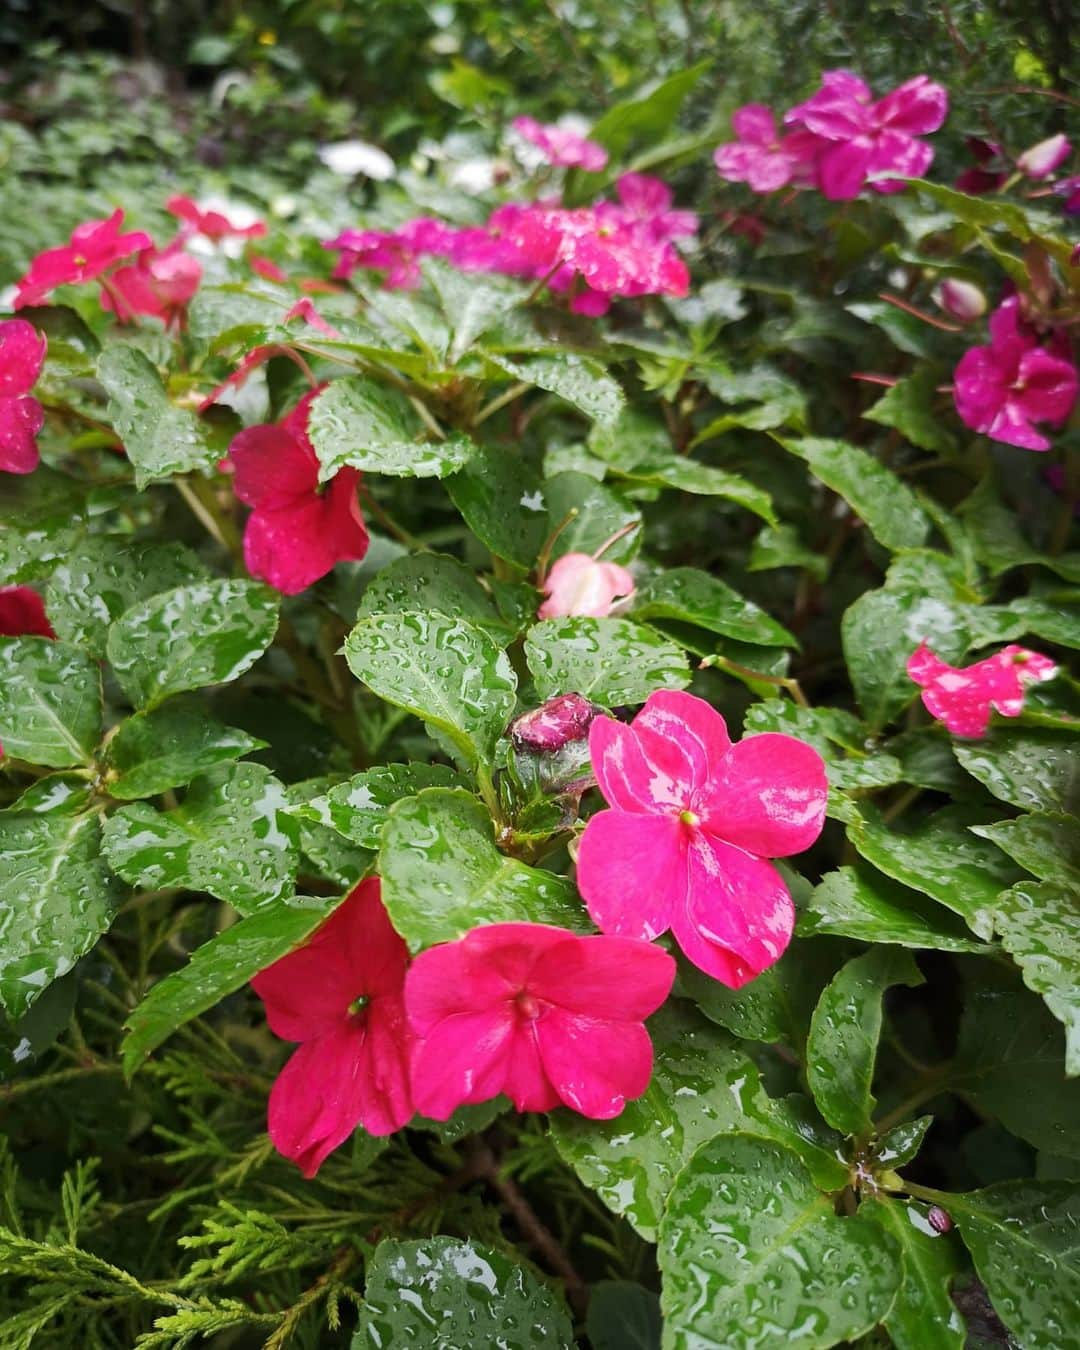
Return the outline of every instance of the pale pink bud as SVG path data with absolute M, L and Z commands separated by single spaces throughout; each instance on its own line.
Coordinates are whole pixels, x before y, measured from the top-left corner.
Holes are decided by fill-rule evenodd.
M 618 599 L 629 597 L 635 590 L 633 578 L 627 569 L 616 564 L 597 560 L 585 553 L 567 553 L 554 564 L 547 576 L 543 589 L 547 598 L 538 610 L 538 618 L 545 619 L 566 616 L 604 617 L 610 613 Z
M 934 298 L 939 307 L 958 321 L 968 323 L 980 318 L 986 311 L 988 302 L 982 290 L 976 284 L 953 278 L 947 278 L 935 289 Z
M 1051 175 L 1071 153 L 1071 144 L 1063 133 L 1059 133 L 1030 147 L 1017 158 L 1017 168 L 1031 179 L 1040 180 Z
M 954 1227 L 951 1215 L 943 1208 L 939 1206 L 931 1206 L 927 1213 L 927 1219 L 932 1229 L 939 1234 L 945 1234 Z

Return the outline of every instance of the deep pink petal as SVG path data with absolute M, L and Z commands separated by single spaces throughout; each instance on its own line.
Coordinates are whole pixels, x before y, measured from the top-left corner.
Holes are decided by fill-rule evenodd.
M 245 429 L 234 436 L 229 449 L 229 458 L 234 468 L 233 488 L 237 498 L 249 506 L 275 508 L 290 505 L 296 498 L 314 494 L 318 483 L 318 460 L 288 428 L 274 424 L 262 424 Z
M 818 135 L 832 141 L 848 142 L 870 130 L 873 117 L 870 90 L 862 81 L 847 71 L 830 71 L 823 76 L 823 87 L 807 101 L 791 109 L 784 117 L 785 124 L 799 124 Z
M 773 145 L 777 139 L 777 130 L 773 111 L 765 104 L 748 104 L 736 110 L 732 116 L 732 125 L 740 141 L 759 146 L 766 147 Z
M 796 165 L 784 151 L 769 152 L 764 150 L 756 155 L 752 154 L 747 164 L 746 181 L 752 190 L 759 193 L 768 193 L 776 191 L 790 183 L 795 175 Z
M 717 146 L 713 153 L 714 164 L 720 176 L 730 181 L 739 182 L 746 181 L 755 153 L 754 149 L 738 142 L 732 142 Z
M 368 1076 L 368 1093 L 362 1105 L 361 1122 L 371 1135 L 381 1136 L 391 1134 L 408 1122 L 414 1114 L 411 1090 L 412 1035 L 409 1029 L 403 996 L 399 993 L 375 998 L 363 1013 L 365 1036 L 362 1066 Z
M 577 883 L 592 919 L 604 933 L 630 938 L 651 940 L 668 929 L 675 908 L 686 895 L 686 829 L 675 816 L 647 815 L 610 810 L 599 812 L 590 819 L 580 841 L 577 865 Z
M 44 422 L 44 412 L 39 402 L 31 396 L 8 397 L 0 398 L 0 470 L 17 474 L 26 474 L 32 472 L 41 460 L 35 439 Z
M 651 763 L 646 758 L 639 740 L 633 729 L 608 717 L 598 717 L 591 724 L 589 734 L 590 760 L 600 789 L 608 803 L 624 811 L 647 813 L 677 811 L 686 807 L 693 785 L 688 779 L 680 781 L 673 778 L 669 768 Z
M 888 130 L 877 135 L 867 167 L 867 175 L 877 191 L 890 191 L 901 190 L 907 185 L 899 181 L 887 179 L 884 175 L 897 174 L 907 178 L 922 177 L 932 162 L 934 155 L 932 147 L 901 132 Z
M 1009 400 L 990 418 L 987 425 L 979 428 L 992 439 L 1021 448 L 1037 451 L 1044 451 L 1050 448 L 1050 441 L 1033 427 L 1016 402 Z
M 925 75 L 918 75 L 902 84 L 879 101 L 874 109 L 879 125 L 914 136 L 932 133 L 940 128 L 948 112 L 948 94 L 943 86 L 931 80 Z
M 836 144 L 821 154 L 818 164 L 818 173 L 821 190 L 829 200 L 848 200 L 857 197 L 865 182 L 871 155 L 872 144 L 865 138 Z
M 1041 348 L 1036 348 L 1024 354 L 1020 361 L 1017 384 L 1012 400 L 1024 416 L 1032 420 L 1043 420 L 1059 424 L 1069 416 L 1076 401 L 1078 389 L 1078 374 L 1071 362 L 1052 355 Z
M 784 857 L 804 851 L 818 839 L 824 822 L 828 785 L 823 759 L 815 749 L 794 737 L 775 733 L 750 736 L 734 745 L 695 804 L 704 830 L 758 857 Z
M 568 1012 L 615 1021 L 640 1022 L 657 1010 L 669 994 L 675 973 L 675 965 L 671 957 L 660 948 L 643 941 L 615 936 L 575 937 L 545 952 L 537 962 L 529 981 L 530 992 Z
M 499 1095 L 507 1085 L 511 1056 L 518 1052 L 515 1016 L 508 1003 L 505 1008 L 455 1014 L 440 1021 L 415 1042 L 412 1058 L 411 1089 L 416 1111 L 430 1119 L 445 1120 L 461 1105 L 477 1103 Z M 533 1079 L 543 1076 L 536 1056 L 536 1072 L 530 1080 L 528 1069 L 518 1065 L 516 1085 L 540 1086 Z M 519 1060 L 529 1060 L 529 1047 L 527 1043 L 520 1049 Z M 413 1013 L 410 992 L 407 987 L 406 1003 L 411 1019 Z
M 56 634 L 47 616 L 43 600 L 37 591 L 25 585 L 0 586 L 0 636 L 9 637 L 29 635 L 55 638 Z
M 46 339 L 27 321 L 20 319 L 0 320 L 0 398 L 14 398 L 29 392 L 38 378 L 46 355 Z
M 647 1088 L 652 1070 L 653 1055 L 650 1037 L 640 1022 L 612 1022 L 600 1017 L 587 1017 L 554 1009 L 538 1021 L 537 1035 L 543 1067 L 563 1104 L 592 1119 L 611 1119 L 619 1114 L 627 1101 L 641 1096 Z
M 345 493 L 333 489 L 321 496 L 313 493 L 271 510 L 261 506 L 252 512 L 245 529 L 244 546 L 245 561 L 251 574 L 264 580 L 285 594 L 296 594 L 326 575 L 340 561 L 361 559 L 367 551 L 368 537 L 355 502 L 355 489 L 345 482 Z
M 672 796 L 684 806 L 689 806 L 689 796 L 704 786 L 720 769 L 731 746 L 724 718 L 712 705 L 700 698 L 682 691 L 658 691 L 650 695 L 642 709 L 634 718 L 631 727 L 641 746 L 646 761 L 673 782 Z

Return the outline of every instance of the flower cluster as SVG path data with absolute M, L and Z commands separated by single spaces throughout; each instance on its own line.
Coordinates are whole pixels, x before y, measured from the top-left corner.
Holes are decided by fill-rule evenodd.
M 818 188 L 829 200 L 854 199 L 866 185 L 881 193 L 902 190 L 902 178 L 922 176 L 933 160 L 933 149 L 919 138 L 937 130 L 946 118 L 948 101 L 945 89 L 925 75 L 917 75 L 877 101 L 864 81 L 845 69 L 824 73 L 821 88 L 809 99 L 788 111 L 782 119 L 787 132 L 779 134 L 772 111 L 759 103 L 745 106 L 733 115 L 737 141 L 717 147 L 713 159 L 722 178 L 746 183 L 757 192 L 770 192 L 786 186 Z
M 530 116 L 518 116 L 513 119 L 511 126 L 521 137 L 539 150 L 548 164 L 555 167 L 578 168 L 591 172 L 600 172 L 606 167 L 608 160 L 607 152 L 601 145 L 588 139 L 569 126 L 556 124 L 542 124 Z
M 41 404 L 29 394 L 40 374 L 46 353 L 46 339 L 25 319 L 0 320 L 0 471 L 21 474 L 31 473 L 40 461 L 36 440 L 45 419 Z
M 912 654 L 907 663 L 908 676 L 923 689 L 922 700 L 928 711 L 954 735 L 966 738 L 978 738 L 984 735 L 988 727 L 992 709 L 1007 717 L 1018 717 L 1023 709 L 1026 686 L 1052 679 L 1058 674 L 1058 666 L 1046 656 L 1013 644 L 994 655 L 964 668 L 956 668 L 943 661 L 923 642 Z

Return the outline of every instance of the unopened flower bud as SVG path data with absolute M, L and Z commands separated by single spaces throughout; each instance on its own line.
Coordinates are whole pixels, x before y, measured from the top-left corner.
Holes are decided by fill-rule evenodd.
M 515 746 L 543 752 L 554 752 L 571 742 L 585 740 L 591 722 L 603 710 L 579 694 L 570 693 L 552 698 L 539 707 L 516 718 L 510 727 L 510 735 Z
M 949 1213 L 942 1207 L 936 1205 L 930 1207 L 927 1213 L 927 1220 L 933 1230 L 939 1234 L 944 1234 L 950 1231 L 954 1225 L 953 1220 Z
M 1059 133 L 1030 147 L 1017 158 L 1017 168 L 1028 177 L 1035 180 L 1042 180 L 1055 171 L 1071 152 L 1071 144 L 1063 133 Z
M 587 554 L 572 552 L 559 558 L 548 573 L 543 589 L 546 598 L 537 612 L 541 619 L 569 616 L 603 617 L 610 614 L 617 601 L 633 595 L 635 588 L 633 577 L 627 569 L 617 564 L 598 560 Z
M 953 278 L 945 278 L 937 288 L 934 294 L 934 299 L 941 309 L 960 322 L 969 323 L 979 318 L 986 312 L 988 302 L 982 290 L 976 284 Z

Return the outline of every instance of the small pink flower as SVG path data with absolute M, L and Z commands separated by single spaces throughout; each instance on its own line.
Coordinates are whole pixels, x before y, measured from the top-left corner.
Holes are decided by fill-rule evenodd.
M 249 238 L 266 236 L 267 228 L 264 222 L 257 220 L 246 226 L 236 225 L 223 213 L 215 209 L 205 209 L 189 197 L 180 194 L 170 197 L 166 203 L 166 209 L 185 224 L 188 234 L 198 233 L 215 242 L 228 237 Z
M 342 337 L 341 333 L 326 321 L 318 311 L 310 297 L 304 296 L 288 309 L 283 318 L 283 322 L 287 323 L 291 320 L 299 318 L 324 336 L 333 339 L 338 339 Z
M 1052 188 L 1055 194 L 1064 197 L 1063 208 L 1066 213 L 1070 215 L 1080 213 L 1080 175 L 1056 181 Z M 1080 244 L 1074 250 L 1070 258 L 1070 264 L 1076 266 L 1080 255 Z
M 24 319 L 0 320 L 0 471 L 19 474 L 31 473 L 40 461 L 36 438 L 44 422 L 44 413 L 39 401 L 29 395 L 40 374 L 46 354 L 46 338 Z
M 141 251 L 134 262 L 118 269 L 108 277 L 100 295 L 103 309 L 115 313 L 120 322 L 130 322 L 137 314 L 160 318 L 167 323 L 180 316 L 197 291 L 202 279 L 202 265 L 183 251 L 178 241 L 162 249 L 152 248 Z
M 676 964 L 667 953 L 646 943 L 625 938 L 580 935 L 542 924 L 505 923 L 476 928 L 457 941 L 428 949 L 415 959 L 406 978 L 406 1008 L 416 1043 L 412 1064 L 412 1091 L 419 1113 L 443 1121 L 460 1105 L 479 1103 L 505 1092 L 519 1111 L 546 1111 L 563 1104 L 593 1119 L 610 1119 L 646 1090 L 652 1069 L 652 1045 L 642 1021 L 664 1003 L 673 982 Z
M 1072 148 L 1070 143 L 1064 134 L 1059 133 L 1030 147 L 1017 158 L 1017 168 L 1029 178 L 1038 181 L 1049 177 L 1070 155 Z
M 544 752 L 558 751 L 571 742 L 584 740 L 593 719 L 602 713 L 602 709 L 578 693 L 567 693 L 548 700 L 539 707 L 520 715 L 510 724 L 509 735 L 516 746 Z
M 706 701 L 679 691 L 654 692 L 629 726 L 605 717 L 595 719 L 590 729 L 590 756 L 600 790 L 611 807 L 591 817 L 578 847 L 577 880 L 592 919 L 604 933 L 651 940 L 669 929 L 691 962 L 731 988 L 739 988 L 778 960 L 790 941 L 795 910 L 786 885 L 767 859 L 801 853 L 817 839 L 823 824 L 828 787 L 822 758 L 808 745 L 790 736 L 770 733 L 751 736 L 732 746 L 723 718 Z
M 282 1039 L 302 1042 L 275 1081 L 269 1100 L 268 1128 L 277 1151 L 296 1162 L 306 1177 L 313 1177 L 327 1156 L 361 1125 L 373 1136 L 389 1135 L 407 1123 L 414 1113 L 407 1072 L 411 1047 L 403 996 L 408 957 L 406 945 L 392 927 L 381 900 L 379 879 L 369 878 L 358 885 L 304 946 L 286 955 L 252 979 L 252 986 L 265 1004 L 269 1028 Z
M 934 296 L 937 304 L 947 313 L 959 321 L 965 323 L 972 322 L 985 314 L 987 307 L 987 300 L 983 291 L 975 284 L 955 278 L 945 278 L 936 289 Z
M 42 598 L 39 593 L 30 587 L 21 585 L 0 586 L 0 637 L 37 636 L 54 639 L 56 634 L 47 616 Z
M 288 279 L 287 275 L 282 268 L 269 257 L 249 250 L 247 254 L 247 261 L 253 272 L 264 279 L 276 283 L 286 283 Z
M 738 109 L 732 116 L 732 124 L 737 136 L 737 141 L 718 146 L 714 152 L 714 163 L 720 176 L 728 181 L 745 182 L 752 190 L 762 193 L 772 192 L 788 185 L 809 186 L 815 182 L 814 167 L 816 155 L 827 143 L 805 130 L 781 136 L 777 129 L 772 111 L 763 104 L 749 104 Z
M 655 177 L 633 172 L 626 172 L 616 181 L 616 191 L 622 211 L 622 219 L 644 223 L 653 237 L 659 241 L 692 236 L 697 232 L 699 224 L 697 215 L 692 212 L 672 208 L 673 194 L 670 187 Z
M 999 144 L 980 137 L 967 137 L 967 145 L 977 165 L 965 170 L 955 181 L 955 186 L 958 190 L 973 195 L 984 195 L 998 190 L 1009 178 L 1010 172 L 1003 149 Z
M 547 597 L 538 610 L 538 618 L 545 619 L 566 616 L 604 617 L 610 613 L 617 601 L 633 595 L 635 588 L 633 577 L 627 569 L 616 564 L 600 561 L 585 553 L 568 553 L 559 558 L 551 568 L 543 585 L 543 592 Z
M 530 116 L 514 117 L 511 125 L 518 134 L 541 150 L 548 164 L 558 167 L 580 168 L 590 172 L 600 172 L 607 166 L 608 153 L 601 145 L 588 139 L 569 128 L 555 124 L 542 124 Z
M 310 392 L 281 423 L 256 425 L 239 432 L 230 445 L 229 458 L 234 470 L 234 490 L 238 499 L 253 507 L 244 534 L 244 559 L 251 574 L 264 580 L 284 594 L 296 594 L 326 575 L 339 561 L 363 559 L 369 542 L 356 497 L 360 473 L 349 466 L 340 470 L 323 491 L 318 485 L 319 462 L 306 430 L 311 403 L 321 390 Z
M 58 286 L 81 283 L 99 276 L 118 261 L 140 250 L 153 248 L 153 241 L 143 230 L 121 234 L 124 212 L 118 207 L 109 218 L 82 223 L 72 232 L 68 245 L 43 251 L 33 258 L 28 272 L 19 282 L 15 302 L 16 309 L 39 304 Z
M 1018 296 L 1009 296 L 990 317 L 990 344 L 968 349 L 954 371 L 954 402 L 961 420 L 972 429 L 1007 444 L 1039 451 L 1050 448 L 1050 441 L 1033 427 L 1036 420 L 1059 424 L 1070 415 L 1080 384 L 1075 365 L 1040 346 L 1034 332 L 1021 321 Z
M 1022 712 L 1026 685 L 1053 679 L 1058 673 L 1058 666 L 1047 657 L 1013 644 L 995 655 L 964 668 L 953 668 L 933 653 L 924 642 L 912 654 L 907 663 L 908 676 L 923 689 L 922 700 L 927 710 L 956 736 L 974 738 L 982 737 L 987 730 L 992 707 L 1004 716 L 1015 717 Z
M 787 113 L 784 122 L 799 125 L 830 144 L 819 156 L 818 171 L 821 190 L 830 200 L 854 199 L 867 181 L 878 192 L 895 192 L 905 185 L 889 175 L 922 176 L 933 159 L 933 149 L 917 138 L 937 130 L 946 118 L 948 100 L 945 89 L 924 75 L 915 76 L 875 103 L 868 85 L 847 70 L 826 71 L 819 92 Z

